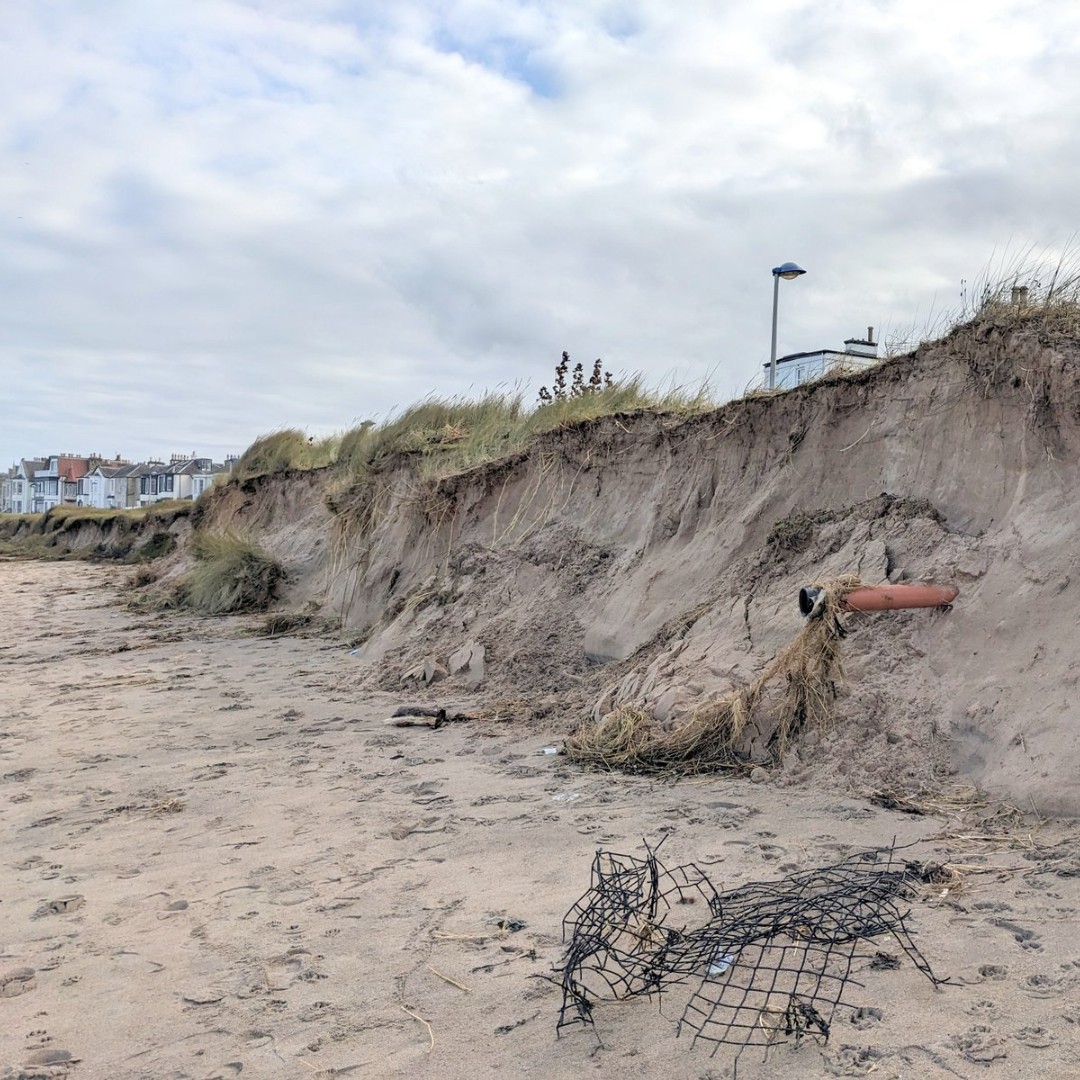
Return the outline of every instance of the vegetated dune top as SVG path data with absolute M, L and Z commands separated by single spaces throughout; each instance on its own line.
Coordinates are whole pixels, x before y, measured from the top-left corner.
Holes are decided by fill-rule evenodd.
M 358 641 L 357 682 L 399 688 L 403 674 L 427 658 L 439 665 L 465 643 L 485 646 L 485 692 L 570 723 L 621 704 L 649 710 L 660 722 L 673 723 L 716 695 L 751 679 L 800 628 L 796 597 L 801 584 L 853 572 L 865 580 L 932 580 L 959 584 L 961 595 L 952 612 L 900 612 L 850 617 L 845 650 L 849 685 L 839 693 L 835 726 L 801 740 L 776 774 L 780 780 L 919 790 L 967 782 L 1040 813 L 1080 813 L 1074 778 L 1080 765 L 1072 593 L 1077 587 L 1077 492 L 1080 445 L 1080 343 L 1039 318 L 971 323 L 910 355 L 863 372 L 689 416 L 644 412 L 607 417 L 540 435 L 525 450 L 441 480 L 423 480 L 408 457 L 352 482 L 339 470 L 262 477 L 223 487 L 197 513 L 197 528 L 244 529 L 286 565 L 294 607 L 317 605 Z M 452 677 L 430 691 L 437 698 L 475 694 Z

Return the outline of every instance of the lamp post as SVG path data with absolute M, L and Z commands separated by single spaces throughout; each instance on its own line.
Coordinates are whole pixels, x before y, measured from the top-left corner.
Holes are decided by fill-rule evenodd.
M 774 288 L 772 312 L 771 354 L 769 370 L 769 387 L 771 391 L 775 386 L 777 339 L 778 293 L 780 279 L 792 280 L 806 273 L 806 271 L 793 262 L 786 262 L 772 269 L 774 280 Z

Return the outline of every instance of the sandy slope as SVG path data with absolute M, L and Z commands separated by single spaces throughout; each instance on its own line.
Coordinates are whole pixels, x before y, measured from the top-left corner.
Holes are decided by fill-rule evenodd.
M 358 696 L 370 688 L 397 691 L 405 673 L 476 643 L 485 647 L 485 694 L 519 697 L 571 723 L 625 703 L 668 723 L 757 676 L 800 628 L 795 601 L 801 585 L 856 572 L 865 581 L 931 581 L 959 585 L 961 598 L 949 617 L 903 612 L 852 620 L 846 650 L 852 687 L 838 703 L 842 737 L 801 744 L 785 773 L 832 771 L 838 789 L 854 795 L 887 779 L 904 791 L 937 790 L 957 778 L 1018 806 L 1080 818 L 1075 598 L 1080 557 L 1080 342 L 1034 314 L 961 327 L 942 340 L 848 378 L 828 379 L 777 395 L 755 395 L 694 417 L 638 412 L 552 430 L 525 451 L 428 483 L 420 482 L 416 454 L 399 455 L 359 481 L 345 469 L 271 475 L 217 487 L 186 519 L 194 530 L 242 532 L 267 549 L 288 571 L 285 606 L 327 619 L 360 642 L 349 684 Z M 165 590 L 192 568 L 183 533 L 177 554 L 156 564 Z M 769 752 L 769 708 L 756 747 Z
M 81 565 L 6 562 L 0 566 L 0 1066 L 0 1076 L 88 1078 L 390 1076 L 457 1078 L 490 1076 L 715 1078 L 730 1075 L 730 1057 L 692 1049 L 648 1000 L 596 1010 L 604 1049 L 583 1029 L 555 1038 L 559 992 L 540 976 L 559 958 L 561 916 L 585 888 L 594 849 L 639 850 L 640 838 L 661 839 L 668 862 L 699 860 L 726 886 L 834 860 L 853 848 L 964 830 L 959 821 L 900 815 L 822 790 L 780 789 L 718 778 L 670 784 L 585 774 L 539 752 L 552 734 L 496 721 L 397 731 L 381 723 L 397 699 L 350 692 L 346 650 L 326 640 L 245 638 L 240 621 L 131 616 L 114 603 L 120 572 Z M 907 962 L 897 971 L 860 970 L 850 1004 L 878 1008 L 883 1017 L 853 1024 L 851 1008 L 838 1011 L 829 1045 L 776 1046 L 764 1064 L 756 1051 L 741 1058 L 740 1078 L 821 1076 L 1043 1078 L 1080 1076 L 1080 860 L 1065 828 L 1047 825 L 1013 847 L 985 840 L 919 846 L 920 859 L 944 849 L 975 868 L 965 893 L 917 904 L 910 923 L 928 960 L 954 983 L 936 992 Z M 526 922 L 518 931 L 498 930 L 505 916 Z

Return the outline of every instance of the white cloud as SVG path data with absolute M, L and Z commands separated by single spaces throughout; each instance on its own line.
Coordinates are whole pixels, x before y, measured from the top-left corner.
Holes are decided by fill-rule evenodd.
M 1067 5 L 986 0 L 975 17 L 958 7 L 917 0 L 777 0 L 769 5 L 593 0 L 575 5 L 487 0 L 368 2 L 118 2 L 74 7 L 54 0 L 8 0 L 0 19 L 0 461 L 55 448 L 160 453 L 182 448 L 221 452 L 286 423 L 332 429 L 434 392 L 453 394 L 514 381 L 546 382 L 563 347 L 587 362 L 601 355 L 610 368 L 693 381 L 710 372 L 722 391 L 739 392 L 767 360 L 771 265 L 793 257 L 812 272 L 782 292 L 781 350 L 832 346 L 869 324 L 909 328 L 933 308 L 950 307 L 997 246 L 1065 243 L 1074 232 L 1080 12 Z

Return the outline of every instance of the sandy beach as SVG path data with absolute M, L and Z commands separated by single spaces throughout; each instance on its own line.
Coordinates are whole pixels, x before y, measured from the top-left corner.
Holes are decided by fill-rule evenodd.
M 678 1011 L 645 999 L 595 1009 L 595 1032 L 579 1026 L 555 1037 L 561 991 L 549 978 L 562 956 L 562 918 L 587 885 L 597 847 L 633 854 L 663 839 L 665 862 L 696 861 L 724 888 L 831 863 L 860 848 L 918 842 L 911 857 L 966 866 L 960 891 L 928 890 L 911 901 L 910 930 L 936 974 L 951 981 L 937 990 L 906 960 L 896 970 L 874 970 L 866 952 L 826 1042 L 812 1037 L 742 1054 L 738 1077 L 1063 1078 L 1080 1075 L 1080 861 L 1070 825 L 1011 821 L 976 829 L 964 815 L 906 815 L 808 785 L 786 789 L 718 776 L 673 783 L 584 772 L 543 751 L 565 733 L 570 717 L 549 717 L 546 728 L 495 719 L 398 729 L 383 723 L 404 697 L 355 690 L 355 662 L 333 638 L 255 637 L 245 619 L 133 614 L 120 605 L 128 570 L 80 564 L 9 561 L 0 568 L 0 1075 L 11 1078 L 437 1077 L 446 1080 L 483 1076 L 720 1078 L 732 1075 L 731 1054 L 675 1036 Z

